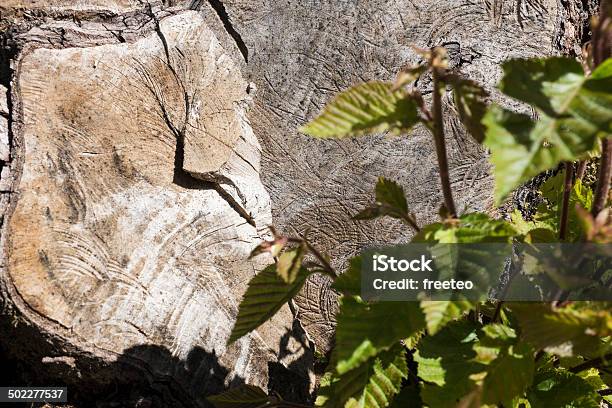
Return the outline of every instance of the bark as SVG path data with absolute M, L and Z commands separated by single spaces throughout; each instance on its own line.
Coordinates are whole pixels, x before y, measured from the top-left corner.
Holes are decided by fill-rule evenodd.
M 353 222 L 350 217 L 371 201 L 376 176 L 388 176 L 404 185 L 412 211 L 421 225 L 435 220 L 441 202 L 434 143 L 424 128 L 400 138 L 377 136 L 335 142 L 312 140 L 295 130 L 315 115 L 334 93 L 365 79 L 392 79 L 399 67 L 419 60 L 411 47 L 447 46 L 454 67 L 491 88 L 500 77 L 499 63 L 511 57 L 553 54 L 580 43 L 588 12 L 583 3 L 440 0 L 278 2 L 270 0 L 167 1 L 149 4 L 139 0 L 4 0 L 0 9 L 0 73 L 7 98 L 0 105 L 0 132 L 2 247 L 0 255 L 1 347 L 37 383 L 65 383 L 71 387 L 76 402 L 148 401 L 155 406 L 207 406 L 203 396 L 244 381 L 304 402 L 313 388 L 312 352 L 330 350 L 337 301 L 326 277 L 311 278 L 291 310 L 287 308 L 260 329 L 229 348 L 225 345 L 249 278 L 271 260 L 246 258 L 271 223 L 292 234 L 310 228 L 312 241 L 341 270 L 347 259 L 366 245 L 408 240 L 412 233 L 396 221 Z M 458 213 L 475 210 L 492 211 L 491 183 L 484 151 L 468 138 L 454 115 L 450 97 L 443 95 L 451 185 Z M 425 95 L 431 94 L 431 80 L 417 84 Z M 494 92 L 492 99 L 513 105 Z

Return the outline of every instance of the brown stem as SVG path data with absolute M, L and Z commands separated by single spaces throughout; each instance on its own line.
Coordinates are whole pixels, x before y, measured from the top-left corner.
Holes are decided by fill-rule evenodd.
M 501 300 L 497 302 L 496 308 L 492 317 L 492 323 L 496 323 L 500 316 L 502 307 L 503 307 L 504 302 L 505 301 Z
M 602 151 L 598 176 L 597 186 L 595 192 L 595 196 L 592 208 L 592 214 L 595 218 L 604 208 L 608 199 L 610 184 L 610 178 L 612 174 L 612 136 L 602 141 Z
M 587 160 L 583 160 L 578 162 L 578 168 L 576 174 L 576 179 L 578 180 L 582 180 L 586 172 L 588 162 Z
M 600 365 L 610 361 L 612 358 L 612 353 L 603 356 L 586 361 L 576 366 L 569 369 L 570 372 L 574 373 L 578 373 L 585 370 L 596 367 L 600 366 Z
M 569 214 L 569 203 L 572 189 L 573 185 L 573 162 L 565 162 L 564 166 L 565 168 L 564 188 L 563 193 L 561 215 L 560 219 L 559 232 L 559 239 L 562 241 L 566 239 L 568 222 Z
M 452 195 L 449 173 L 446 148 L 444 134 L 444 129 L 442 109 L 441 98 L 440 75 L 439 68 L 433 68 L 433 100 L 432 105 L 433 127 L 433 134 L 435 142 L 436 150 L 441 182 L 445 205 L 451 217 L 456 218 L 457 215 Z
M 593 32 L 592 46 L 593 54 L 593 62 L 594 68 L 598 66 L 611 56 L 612 44 L 612 5 L 610 0 L 602 0 L 600 6 L 600 14 L 598 23 Z M 612 138 L 609 137 L 602 141 L 602 152 L 595 196 L 592 208 L 592 214 L 595 218 L 603 209 L 607 201 L 610 184 L 610 178 L 612 170 Z
M 607 396 L 612 395 L 612 389 L 608 388 L 608 389 L 599 390 L 598 392 L 600 396 Z
M 417 224 L 415 219 L 412 216 L 405 214 L 402 218 L 407 224 L 417 232 L 420 232 L 421 229 L 420 228 Z

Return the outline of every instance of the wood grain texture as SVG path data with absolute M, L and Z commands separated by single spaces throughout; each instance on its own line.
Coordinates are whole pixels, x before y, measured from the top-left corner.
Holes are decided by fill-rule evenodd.
M 258 97 L 250 119 L 263 147 L 262 179 L 272 198 L 274 222 L 287 231 L 309 229 L 319 248 L 330 254 L 338 267 L 343 268 L 347 259 L 367 245 L 407 241 L 413 233 L 396 221 L 353 222 L 350 217 L 371 201 L 376 177 L 385 176 L 402 183 L 407 193 L 409 205 L 421 225 L 436 220 L 441 202 L 433 142 L 425 129 L 419 128 L 404 137 L 375 136 L 343 141 L 319 141 L 297 133 L 296 129 L 317 114 L 335 93 L 362 81 L 374 79 L 391 80 L 400 67 L 420 60 L 410 46 L 427 47 L 444 44 L 449 50 L 452 66 L 491 89 L 501 76 L 499 64 L 507 58 L 549 55 L 557 52 L 556 38 L 559 7 L 555 0 L 535 0 L 523 5 L 510 1 L 461 0 L 307 1 L 228 0 L 224 2 L 234 25 L 249 49 L 248 71 L 258 87 Z M 443 102 L 449 115 L 446 125 L 452 186 L 458 211 L 492 210 L 492 184 L 485 153 L 467 136 L 455 116 L 451 98 L 448 94 Z M 318 279 L 310 282 L 297 304 L 302 322 L 322 351 L 328 349 L 333 333 L 333 303 L 327 280 Z M 425 94 L 431 91 L 431 82 L 425 79 L 418 85 Z M 495 91 L 492 99 L 507 103 Z M 521 7 L 521 20 L 517 19 L 516 7 Z
M 139 345 L 160 345 L 174 358 L 186 361 L 196 347 L 218 357 L 218 364 L 228 369 L 220 383 L 238 380 L 266 387 L 268 363 L 278 361 L 280 338 L 291 330 L 292 316 L 287 307 L 268 324 L 228 348 L 226 344 L 243 293 L 250 278 L 270 260 L 248 261 L 248 256 L 271 221 L 269 196 L 259 179 L 260 146 L 245 115 L 251 100 L 239 69 L 197 12 L 184 12 L 160 20 L 157 29 L 134 43 L 63 49 L 35 48 L 22 53 L 16 74 L 20 115 L 19 136 L 21 163 L 18 182 L 14 185 L 13 210 L 5 226 L 6 269 L 11 299 L 20 301 L 29 311 L 54 324 L 68 343 L 110 361 Z M 284 358 L 288 364 L 301 356 L 301 344 L 289 338 L 285 347 L 294 351 Z M 189 390 L 193 398 L 220 391 L 219 386 Z M 192 370 L 206 377 L 211 363 L 204 359 Z M 236 208 L 252 216 L 251 224 Z M 143 354 L 144 360 L 156 357 Z
M 288 308 L 252 335 L 229 348 L 224 347 L 248 279 L 269 260 L 246 261 L 247 255 L 271 222 L 288 233 L 310 231 L 316 246 L 330 255 L 339 271 L 365 246 L 408 241 L 413 232 L 391 219 L 356 224 L 350 217 L 373 199 L 373 185 L 381 174 L 403 184 L 419 224 L 435 221 L 441 202 L 433 141 L 423 127 L 399 138 L 382 135 L 342 141 L 318 141 L 297 133 L 297 128 L 316 115 L 335 93 L 366 79 L 390 80 L 402 66 L 420 61 L 411 47 L 446 46 L 452 67 L 489 87 L 492 100 L 521 109 L 492 88 L 501 76 L 500 63 L 510 57 L 547 55 L 578 50 L 592 3 L 545 0 L 311 0 L 304 2 L 289 0 L 64 1 L 8 0 L 1 4 L 0 27 L 12 28 L 1 36 L 9 58 L 0 58 L 0 74 L 13 70 L 5 116 L 0 111 L 0 212 L 3 216 L 0 288 L 0 308 L 7 324 L 25 336 L 42 339 L 30 347 L 32 364 L 51 378 L 74 378 L 110 369 L 109 378 L 117 374 L 116 363 L 133 366 L 155 386 L 156 399 L 178 406 L 205 406 L 202 395 L 244 381 L 281 392 L 301 387 L 293 396 L 304 401 L 313 384 L 311 369 L 313 346 L 325 353 L 332 344 L 337 303 L 328 279 L 316 276 L 309 280 L 293 306 L 297 320 Z M 443 97 L 452 185 L 458 211 L 492 211 L 492 184 L 485 152 L 463 132 L 449 94 Z M 417 85 L 428 98 L 431 82 L 425 77 Z

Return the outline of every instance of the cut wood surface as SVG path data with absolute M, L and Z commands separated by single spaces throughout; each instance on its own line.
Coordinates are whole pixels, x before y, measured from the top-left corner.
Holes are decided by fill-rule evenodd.
M 143 372 L 156 400 L 181 406 L 207 406 L 203 396 L 243 381 L 304 400 L 313 388 L 312 361 L 314 349 L 326 353 L 332 344 L 336 298 L 325 278 L 313 277 L 293 304 L 252 334 L 227 347 L 226 342 L 249 279 L 272 260 L 246 257 L 272 224 L 289 233 L 309 231 L 318 249 L 331 255 L 335 266 L 342 270 L 348 258 L 367 245 L 407 241 L 413 233 L 394 220 L 357 223 L 350 218 L 371 200 L 376 177 L 385 176 L 402 183 L 419 224 L 434 221 L 441 203 L 433 142 L 424 128 L 401 137 L 375 136 L 343 141 L 320 141 L 298 134 L 297 128 L 313 117 L 336 92 L 366 79 L 390 80 L 403 65 L 419 62 L 413 47 L 447 46 L 452 67 L 491 88 L 500 77 L 499 63 L 511 57 L 544 55 L 579 50 L 582 23 L 590 10 L 549 0 L 521 2 L 452 0 L 318 1 L 225 0 L 149 3 L 127 0 L 70 1 L 6 0 L 0 6 L 2 53 L 0 73 L 8 72 L 0 96 L 0 211 L 3 216 L 0 286 L 2 316 L 0 347 L 12 355 L 29 355 L 27 362 L 45 379 L 108 384 L 114 376 L 130 378 Z M 454 114 L 451 98 L 444 98 L 452 185 L 458 211 L 492 210 L 492 183 L 484 151 L 465 134 Z M 432 85 L 425 80 L 417 84 L 426 95 Z M 493 91 L 492 99 L 510 104 Z M 10 341 L 22 335 L 24 342 Z

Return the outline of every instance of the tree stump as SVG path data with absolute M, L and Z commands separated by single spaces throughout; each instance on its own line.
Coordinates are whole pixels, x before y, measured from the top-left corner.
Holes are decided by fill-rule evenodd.
M 298 400 L 306 401 L 314 388 L 313 351 L 328 352 L 333 340 L 335 296 L 325 278 L 310 278 L 298 299 L 255 332 L 227 348 L 226 343 L 248 280 L 273 260 L 247 257 L 251 249 L 265 236 L 270 223 L 289 233 L 309 229 L 318 248 L 330 254 L 339 270 L 366 245 L 407 241 L 413 233 L 391 219 L 357 224 L 350 217 L 371 200 L 376 176 L 390 177 L 403 185 L 420 224 L 435 220 L 441 202 L 433 142 L 424 128 L 394 139 L 384 135 L 341 141 L 317 141 L 297 133 L 297 128 L 315 115 L 333 94 L 364 79 L 391 79 L 403 65 L 419 62 L 413 47 L 447 46 L 453 68 L 491 88 L 501 75 L 499 64 L 510 57 L 579 53 L 583 25 L 594 5 L 581 2 L 480 0 L 309 1 L 233 0 L 143 2 L 139 0 L 5 0 L 0 7 L 0 84 L 0 136 L 2 243 L 0 254 L 0 346 L 33 383 L 67 384 L 76 401 L 84 404 L 121 402 L 129 406 L 207 406 L 205 396 L 244 381 Z M 452 185 L 459 211 L 493 211 L 486 153 L 465 135 L 449 97 L 445 98 Z M 426 95 L 432 86 L 425 80 L 417 84 Z M 493 91 L 492 100 L 510 104 Z

